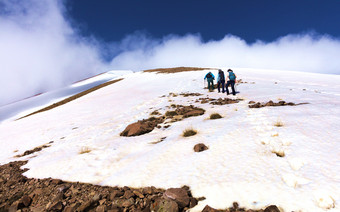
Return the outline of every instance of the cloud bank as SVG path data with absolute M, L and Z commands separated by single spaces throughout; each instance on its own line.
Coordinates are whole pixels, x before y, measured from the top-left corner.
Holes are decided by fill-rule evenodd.
M 128 68 L 138 70 L 145 68 L 184 66 L 219 67 L 228 67 L 259 68 L 310 72 L 340 74 L 340 40 L 327 35 L 320 36 L 315 33 L 305 33 L 297 35 L 288 35 L 268 43 L 258 41 L 252 44 L 248 44 L 240 38 L 232 35 L 226 35 L 222 40 L 203 42 L 200 35 L 195 35 L 189 34 L 182 37 L 172 35 L 156 41 L 142 34 L 138 34 L 133 37 L 128 37 L 122 42 L 132 41 L 137 43 L 134 49 L 132 44 L 118 55 L 111 61 L 111 66 L 119 68 Z
M 81 37 L 77 33 L 66 20 L 64 15 L 65 11 L 63 4 L 57 1 L 25 0 L 0 0 L 0 7 L 0 84 L 2 88 L 0 91 L 0 106 L 23 98 L 64 86 L 73 82 L 93 75 L 101 71 L 105 71 L 104 64 L 101 59 L 95 41 L 88 38 Z
M 221 40 L 204 41 L 199 34 L 189 34 L 185 36 L 169 35 L 160 39 L 154 38 L 146 33 L 139 32 L 129 35 L 121 41 L 115 41 L 111 43 L 103 43 L 94 38 L 81 36 L 74 24 L 69 20 L 63 1 L 33 0 L 0 0 L 0 85 L 0 106 L 37 94 L 65 86 L 71 83 L 102 72 L 114 69 L 128 69 L 136 71 L 152 68 L 184 66 L 215 67 L 231 67 L 275 69 L 323 73 L 340 74 L 340 40 L 327 35 L 319 35 L 315 33 L 307 33 L 283 36 L 272 42 L 259 41 L 249 44 L 237 36 L 227 35 Z

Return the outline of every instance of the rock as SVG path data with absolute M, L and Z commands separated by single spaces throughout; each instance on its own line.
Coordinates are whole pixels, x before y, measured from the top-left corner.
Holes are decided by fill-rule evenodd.
M 139 121 L 135 123 L 133 123 L 127 126 L 124 131 L 119 135 L 124 136 L 130 137 L 131 136 L 136 136 L 148 133 L 152 131 L 156 126 L 164 121 L 165 120 L 161 117 L 158 118 L 152 117 L 151 118 L 144 120 Z
M 205 111 L 203 110 L 194 110 L 190 111 L 184 114 L 183 117 L 185 118 L 193 116 L 198 116 L 203 115 Z
M 32 200 L 29 196 L 25 195 L 24 195 L 21 200 L 21 203 L 25 206 L 23 207 L 27 207 L 31 204 Z
M 174 201 L 170 199 L 167 199 L 159 198 L 150 206 L 150 210 L 156 212 L 177 212 L 179 211 L 178 204 Z
M 278 104 L 282 106 L 286 104 L 285 101 L 279 101 Z
M 127 190 L 127 192 L 126 190 L 123 197 L 126 199 L 128 199 L 134 196 L 135 195 L 131 190 Z
M 77 208 L 77 211 L 80 212 L 86 211 L 91 205 L 93 203 L 90 201 L 86 201 L 86 202 L 80 205 L 81 206 Z
M 190 199 L 186 190 L 182 188 L 170 188 L 166 190 L 163 195 L 164 197 L 164 198 L 173 200 L 177 203 L 180 208 L 183 208 L 189 205 Z
M 58 179 L 52 179 L 51 183 L 54 184 L 58 185 L 62 183 L 62 180 Z
M 59 202 L 56 202 L 50 205 L 51 206 L 47 209 L 50 211 L 61 211 L 63 209 L 63 205 L 61 201 L 57 201 Z
M 110 195 L 109 199 L 112 201 L 113 201 L 115 197 L 120 197 L 124 195 L 124 192 L 123 192 L 119 190 L 114 190 L 114 191 L 110 193 Z
M 101 195 L 99 194 L 95 194 L 92 198 L 92 204 L 95 203 L 96 203 L 101 199 Z
M 208 148 L 205 144 L 201 143 L 197 144 L 194 146 L 194 151 L 197 152 L 201 152 L 207 150 Z
M 103 212 L 107 211 L 107 206 L 105 205 L 101 205 L 96 208 L 96 212 Z
M 133 190 L 133 193 L 137 196 L 142 199 L 143 197 L 144 199 L 144 195 L 140 192 L 137 190 Z
M 280 212 L 280 211 L 277 206 L 273 205 L 271 205 L 267 207 L 266 208 L 264 211 L 265 212 Z
M 142 191 L 144 195 L 151 194 L 152 194 L 152 188 L 150 187 L 146 187 L 142 189 Z
M 274 102 L 271 100 L 264 105 L 265 106 L 274 106 Z
M 128 208 L 129 207 L 135 204 L 135 202 L 133 198 L 129 198 L 129 199 L 123 201 L 122 203 L 122 207 Z
M 191 208 L 195 207 L 198 203 L 197 199 L 192 197 L 190 197 L 189 209 L 190 208 Z
M 248 104 L 254 104 L 256 102 L 254 101 L 249 101 Z
M 217 212 L 219 211 L 215 209 L 210 207 L 209 205 L 206 205 L 202 211 L 203 212 Z
M 74 206 L 66 206 L 64 210 L 62 211 L 65 212 L 75 212 L 76 210 Z

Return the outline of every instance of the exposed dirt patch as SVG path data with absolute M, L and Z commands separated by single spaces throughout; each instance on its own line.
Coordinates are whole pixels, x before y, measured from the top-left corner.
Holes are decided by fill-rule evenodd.
M 201 96 L 204 94 L 196 93 L 180 93 L 182 94 L 178 94 L 185 97 L 194 96 Z
M 124 79 L 118 79 L 116 80 L 110 81 L 94 87 L 92 88 L 82 92 L 70 97 L 58 102 L 44 108 L 29 114 L 18 119 L 16 120 L 19 120 L 38 113 L 47 111 L 55 108 L 65 104 L 79 98 L 97 90 L 102 88 L 120 81 Z
M 163 202 L 167 206 L 171 205 L 175 211 L 185 211 L 196 205 L 199 199 L 192 197 L 189 187 L 185 186 L 181 188 L 171 188 L 166 190 L 153 187 L 136 188 L 126 187 L 117 187 L 101 186 L 76 182 L 67 182 L 57 179 L 40 179 L 28 178 L 22 175 L 27 169 L 23 170 L 19 168 L 28 161 L 17 161 L 0 166 L 0 211 L 15 211 L 19 210 L 23 212 L 34 211 L 96 211 L 103 212 L 111 210 L 119 212 L 128 211 L 148 211 L 155 210 L 158 206 L 157 202 Z
M 232 104 L 237 103 L 243 100 L 244 99 L 238 99 L 222 98 L 217 99 L 206 97 L 204 98 L 200 98 L 195 102 L 200 102 L 202 104 L 211 103 L 209 104 L 217 105 L 221 105 Z
M 251 108 L 259 108 L 271 106 L 295 106 L 300 105 L 307 104 L 309 103 L 300 103 L 296 104 L 292 102 L 288 102 L 288 103 L 284 101 L 280 101 L 276 103 L 271 100 L 266 103 L 262 103 L 258 102 L 250 101 L 248 107 Z
M 255 84 L 255 82 L 250 82 L 244 81 L 241 79 L 239 79 L 239 81 L 238 79 L 236 83 L 243 84 Z
M 32 154 L 36 152 L 38 152 L 45 148 L 47 148 L 51 146 L 50 144 L 54 143 L 54 141 L 51 141 L 47 144 L 46 144 L 33 148 L 35 149 L 25 151 L 23 154 L 18 155 L 14 156 L 17 158 L 26 156 Z
M 187 118 L 189 117 L 203 115 L 205 111 L 204 109 L 196 107 L 192 105 L 189 106 L 177 105 L 174 104 L 170 106 L 173 108 L 175 108 L 175 110 L 167 111 L 165 114 L 166 117 L 169 118 L 176 118 L 176 116 L 180 116 L 183 118 Z
M 191 67 L 176 67 L 174 68 L 163 68 L 155 69 L 145 70 L 142 72 L 156 72 L 157 74 L 160 73 L 176 73 L 180 72 L 195 71 L 207 70 L 211 68 L 207 68 Z
M 165 117 L 163 116 L 161 117 L 151 117 L 147 119 L 140 120 L 127 126 L 124 131 L 119 135 L 128 137 L 133 136 L 137 136 L 145 134 L 150 132 L 159 124 L 163 122 Z
M 195 107 L 192 105 L 188 106 L 178 105 L 173 104 L 169 107 L 174 109 L 175 110 L 167 111 L 164 116 L 154 117 L 153 117 L 146 119 L 140 120 L 127 126 L 124 131 L 119 135 L 128 137 L 133 136 L 137 136 L 145 134 L 150 132 L 155 128 L 161 128 L 160 124 L 164 122 L 165 120 L 170 119 L 169 123 L 170 122 L 174 122 L 179 121 L 185 118 L 202 115 L 204 114 L 205 110 L 201 108 Z M 166 128 L 170 127 L 170 125 L 165 125 L 164 128 Z

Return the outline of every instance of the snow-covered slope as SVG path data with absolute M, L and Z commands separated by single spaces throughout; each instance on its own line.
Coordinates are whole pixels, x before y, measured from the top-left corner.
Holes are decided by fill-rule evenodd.
M 203 89 L 204 85 L 203 78 L 207 71 L 197 71 L 168 74 L 144 73 L 137 73 L 125 75 L 123 80 L 82 97 L 60 107 L 19 120 L 0 124 L 0 141 L 1 148 L 0 163 L 17 160 L 14 156 L 27 150 L 54 141 L 48 148 L 22 159 L 29 159 L 27 176 L 43 178 L 47 177 L 60 178 L 64 180 L 88 182 L 103 185 L 113 185 L 138 187 L 151 185 L 165 188 L 189 185 L 195 197 L 205 196 L 206 200 L 200 202 L 192 211 L 199 211 L 207 204 L 215 208 L 227 208 L 236 200 L 242 206 L 250 208 L 261 208 L 269 204 L 275 204 L 287 211 L 340 211 L 340 141 L 339 137 L 340 127 L 340 76 L 280 71 L 241 69 L 235 69 L 236 75 L 247 83 L 237 85 L 237 97 L 245 99 L 239 103 L 221 106 L 196 102 L 197 96 L 186 97 L 169 95 L 169 93 L 197 92 L 213 98 L 226 97 L 224 93 L 210 93 Z M 193 105 L 206 109 L 204 116 L 191 117 L 171 124 L 169 128 L 155 129 L 147 134 L 134 137 L 123 137 L 119 135 L 127 125 L 150 116 L 151 112 L 157 109 L 163 112 L 172 104 Z M 248 105 L 249 100 L 265 102 L 272 100 L 276 102 L 280 100 L 297 103 L 309 102 L 309 104 L 294 106 L 268 107 L 250 109 Z M 186 138 L 181 135 L 185 128 L 195 128 L 199 134 Z M 210 148 L 206 151 L 198 153 L 193 151 L 193 146 L 198 143 L 204 143 Z M 219 112 L 224 118 L 216 120 L 209 120 L 210 114 Z M 285 157 L 278 157 L 273 152 L 284 152 Z M 283 123 L 282 127 L 273 126 L 278 121 Z M 162 142 L 156 142 L 165 137 Z
M 10 121 L 28 114 L 29 112 L 33 112 L 45 106 L 52 104 L 68 97 L 76 94 L 96 86 L 116 78 L 125 74 L 133 73 L 132 71 L 122 70 L 115 70 L 113 71 L 109 71 L 87 79 L 74 83 L 67 87 L 53 91 L 45 93 L 10 104 L 6 105 L 0 107 L 0 122 L 5 121 Z

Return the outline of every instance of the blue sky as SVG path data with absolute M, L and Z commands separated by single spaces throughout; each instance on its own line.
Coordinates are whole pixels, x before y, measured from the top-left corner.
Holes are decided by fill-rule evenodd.
M 167 0 L 163 1 L 157 0 L 116 0 L 112 1 L 104 0 L 68 0 L 66 3 L 68 14 L 80 28 L 82 33 L 86 35 L 93 35 L 106 41 L 115 41 L 123 39 L 127 35 L 138 31 L 142 31 L 157 39 L 170 34 L 184 35 L 188 33 L 199 33 L 205 41 L 213 39 L 214 40 L 221 40 L 225 35 L 230 34 L 237 36 L 251 43 L 257 40 L 272 41 L 282 36 L 313 31 L 320 34 L 328 34 L 335 37 L 340 37 L 340 0 L 287 0 L 283 1 L 273 0 L 215 0 L 211 1 L 201 0 Z

